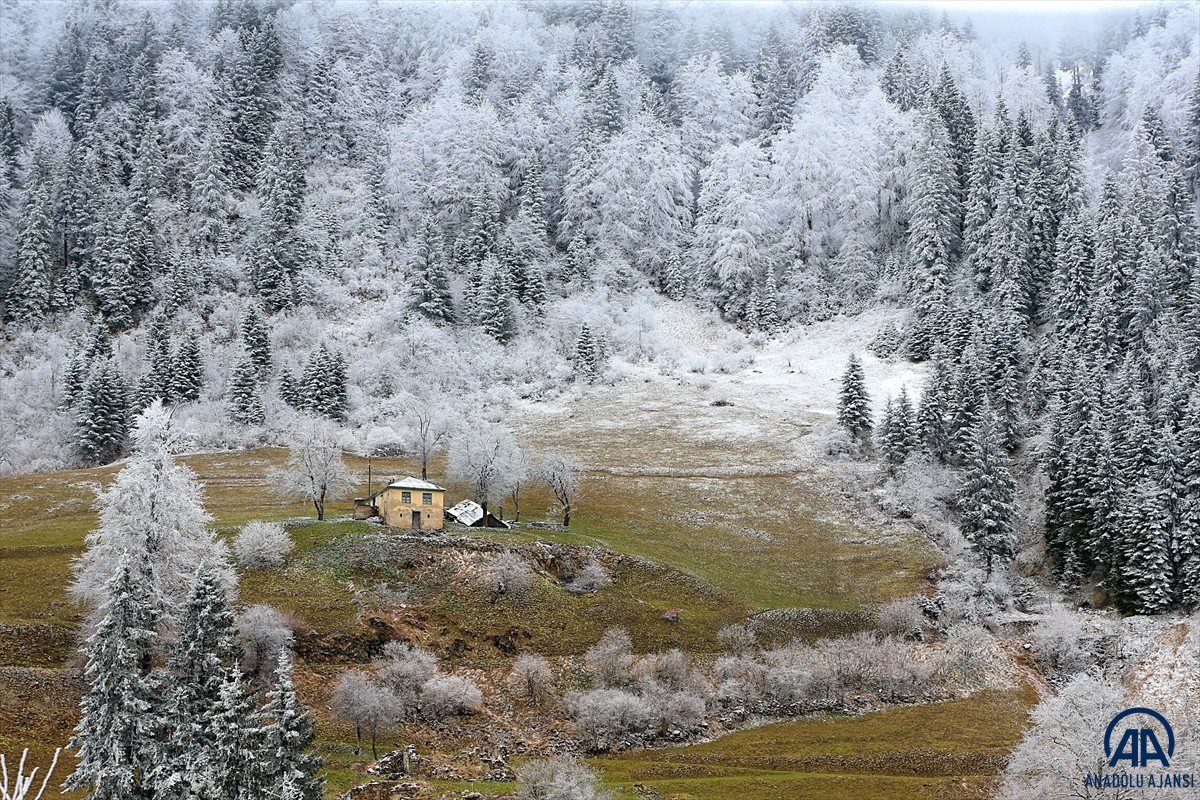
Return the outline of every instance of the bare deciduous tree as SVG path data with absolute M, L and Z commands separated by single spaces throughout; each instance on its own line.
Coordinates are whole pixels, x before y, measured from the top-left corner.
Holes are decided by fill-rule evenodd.
M 266 604 L 257 604 L 249 607 L 238 618 L 237 627 L 244 651 L 244 667 L 248 673 L 256 677 L 273 668 L 275 656 L 292 641 L 293 633 L 287 619 L 278 609 Z
M 355 481 L 344 463 L 341 437 L 338 428 L 330 421 L 305 415 L 295 426 L 292 434 L 293 444 L 290 449 L 285 469 L 271 471 L 272 486 L 276 494 L 282 497 L 302 498 L 313 504 L 319 521 L 324 519 L 326 502 L 345 496 L 352 488 Z
M 392 689 L 375 681 L 366 673 L 356 669 L 343 674 L 336 683 L 331 700 L 335 715 L 355 725 L 356 739 L 360 750 L 363 731 L 368 732 L 373 760 L 377 758 L 377 742 L 380 729 L 397 721 L 401 715 L 400 700 Z
M 509 478 L 518 449 L 512 435 L 506 428 L 494 423 L 481 423 L 467 428 L 451 443 L 448 467 L 450 476 L 469 483 L 470 490 L 486 515 L 491 500 L 503 496 L 509 489 Z
M 420 462 L 422 480 L 428 480 L 428 467 L 430 460 L 443 450 L 449 437 L 455 416 L 446 410 L 444 399 L 433 395 L 421 393 L 415 396 L 405 405 L 404 414 L 411 427 L 414 446 Z
M 582 469 L 578 462 L 561 453 L 550 453 L 543 457 L 539 466 L 539 474 L 553 494 L 562 510 L 564 527 L 569 527 L 571 515 L 580 495 L 580 476 Z

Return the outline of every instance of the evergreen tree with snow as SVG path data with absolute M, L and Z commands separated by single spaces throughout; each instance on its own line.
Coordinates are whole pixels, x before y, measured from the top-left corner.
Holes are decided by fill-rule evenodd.
M 272 354 L 271 343 L 261 307 L 256 304 L 251 304 L 246 309 L 242 317 L 241 332 L 242 344 L 259 380 L 265 381 L 270 377 L 272 369 Z
M 944 356 L 944 350 L 939 349 L 932 361 L 932 366 L 921 395 L 916 417 L 916 424 L 919 440 L 931 457 L 940 463 L 945 463 L 950 452 L 950 432 L 949 423 L 951 412 L 953 378 Z
M 36 324 L 46 315 L 50 306 L 53 263 L 53 225 L 49 192 L 38 172 L 34 171 L 19 229 L 16 258 L 16 273 L 6 297 L 6 316 L 13 322 Z
M 412 303 L 414 308 L 427 318 L 437 323 L 451 323 L 454 319 L 453 299 L 448 275 L 442 257 L 442 239 L 440 231 L 432 219 L 427 217 L 423 224 L 413 265 Z
M 224 800 L 256 800 L 263 797 L 263 777 L 266 772 L 264 761 L 270 755 L 265 752 L 263 734 L 254 695 L 245 682 L 239 668 L 225 669 L 216 703 L 211 714 L 212 738 L 210 747 L 211 771 L 217 782 L 217 796 Z
M 916 416 L 906 387 L 902 387 L 899 396 L 894 400 L 889 398 L 885 407 L 884 418 L 879 430 L 879 449 L 888 463 L 892 465 L 901 465 L 906 461 L 918 445 L 919 440 Z
M 348 409 L 347 377 L 347 367 L 344 357 L 338 352 L 332 351 L 325 343 L 321 343 L 311 354 L 305 365 L 304 371 L 295 388 L 300 409 L 313 412 L 334 420 L 344 420 Z
M 672 300 L 681 300 L 687 294 L 687 285 L 682 260 L 679 255 L 673 253 L 667 260 L 664 269 L 662 283 L 663 293 Z
M 118 369 L 111 359 L 104 359 L 93 367 L 84 385 L 75 413 L 76 446 L 85 462 L 94 465 L 106 464 L 118 458 L 124 448 L 129 422 L 130 402 L 126 384 Z
M 870 400 L 866 387 L 865 375 L 861 362 L 857 355 L 851 354 L 847 367 L 841 379 L 837 416 L 839 424 L 852 436 L 861 441 L 869 436 L 873 426 Z
M 755 313 L 758 328 L 770 335 L 777 332 L 782 326 L 778 310 L 778 290 L 774 270 L 768 268 L 764 279 L 757 293 Z
M 278 797 L 285 785 L 291 785 L 302 800 L 321 800 L 324 793 L 324 780 L 319 774 L 321 759 L 308 753 L 314 739 L 313 725 L 307 709 L 297 695 L 293 679 L 293 660 L 290 650 L 285 648 L 280 654 L 273 685 L 268 693 L 263 713 L 267 721 L 261 732 L 260 781 L 266 797 Z
M 289 406 L 296 409 L 301 409 L 305 406 L 301 383 L 297 379 L 289 367 L 285 366 L 280 369 L 278 390 L 280 398 Z
M 150 671 L 160 619 L 150 588 L 148 554 L 121 553 L 110 578 L 104 586 L 100 608 L 101 620 L 82 648 L 87 663 L 83 672 L 88 687 L 80 703 L 81 717 L 69 747 L 77 752 L 78 765 L 64 785 L 69 790 L 84 790 L 90 800 L 138 800 L 153 795 L 148 780 L 159 755 L 159 740 L 163 723 L 158 683 Z
M 175 352 L 172 367 L 170 387 L 170 400 L 176 403 L 187 403 L 199 400 L 203 384 L 204 370 L 202 361 L 198 334 L 192 332 L 186 336 Z
M 515 299 L 507 271 L 494 259 L 489 259 L 491 266 L 484 299 L 483 315 L 483 325 L 485 332 L 502 345 L 509 343 L 517 335 L 517 324 L 515 308 Z
M 934 346 L 946 338 L 950 310 L 949 277 L 953 254 L 957 248 L 955 227 L 959 211 L 955 166 L 951 156 L 951 147 L 940 119 L 933 115 L 925 114 L 918 129 L 920 136 L 914 158 L 914 174 L 909 195 L 909 227 L 910 281 L 917 318 L 909 337 L 908 353 L 918 359 L 928 358 Z
M 589 326 L 585 323 L 581 327 L 577 337 L 574 352 L 574 361 L 576 369 L 576 374 L 586 382 L 594 382 L 599 376 L 602 370 L 602 359 L 599 344 Z
M 171 356 L 171 340 L 168 320 L 165 314 L 156 314 L 148 327 L 142 372 L 137 391 L 137 401 L 136 406 L 139 411 L 147 407 L 155 400 L 169 401 L 171 394 L 172 361 Z
M 202 564 L 194 577 L 190 594 L 180 613 L 178 641 L 167 668 L 168 680 L 164 681 L 163 719 L 169 735 L 147 781 L 153 788 L 154 797 L 164 800 L 185 800 L 220 796 L 223 776 L 214 768 L 220 763 L 217 742 L 223 734 L 219 728 L 223 688 L 229 673 L 239 669 L 240 649 L 236 642 L 233 614 L 227 604 L 220 575 Z
M 999 428 L 990 408 L 985 404 L 978 424 L 971 429 L 965 463 L 966 472 L 959 496 L 962 533 L 973 545 L 985 563 L 989 575 L 995 566 L 1008 562 L 1015 554 L 1016 538 L 1015 484 Z
M 262 425 L 265 420 L 265 414 L 263 402 L 260 392 L 260 373 L 249 352 L 243 354 L 231 372 L 228 387 L 226 406 L 230 419 L 239 424 L 253 426 Z

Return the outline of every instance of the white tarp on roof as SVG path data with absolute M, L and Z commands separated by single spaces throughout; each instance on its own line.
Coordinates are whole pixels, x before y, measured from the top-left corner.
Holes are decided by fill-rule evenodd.
M 462 501 L 445 511 L 446 516 L 457 522 L 466 526 L 471 526 L 483 518 L 483 508 L 477 503 L 469 499 Z

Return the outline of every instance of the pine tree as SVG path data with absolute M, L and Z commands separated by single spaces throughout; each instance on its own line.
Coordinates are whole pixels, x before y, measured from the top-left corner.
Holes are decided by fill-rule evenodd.
M 35 169 L 21 221 L 17 244 L 16 275 L 8 291 L 6 307 L 7 316 L 12 322 L 37 324 L 49 310 L 51 295 L 51 277 L 53 266 L 52 246 L 53 234 L 49 191 Z
M 300 379 L 295 388 L 297 402 L 296 407 L 336 420 L 344 420 L 348 406 L 347 383 L 347 367 L 344 357 L 339 353 L 332 351 L 322 342 L 310 355 Z
M 213 742 L 211 746 L 212 770 L 218 781 L 218 796 L 223 800 L 257 800 L 263 796 L 263 776 L 267 771 L 263 762 L 269 756 L 264 747 L 263 730 L 258 726 L 259 716 L 252 693 L 246 687 L 239 669 L 225 670 L 218 698 L 212 717 Z
M 475 105 L 480 103 L 491 80 L 490 72 L 493 55 L 491 50 L 484 41 L 478 41 L 472 49 L 466 71 L 462 82 L 464 98 Z
M 103 359 L 93 368 L 84 386 L 76 411 L 76 445 L 86 463 L 98 465 L 109 463 L 120 455 L 124 447 L 129 423 L 129 400 L 125 382 L 111 359 Z
M 141 379 L 138 388 L 136 407 L 139 411 L 147 407 L 156 399 L 168 401 L 171 395 L 171 378 L 172 372 L 171 343 L 168 319 L 164 313 L 155 316 L 148 327 Z
M 281 399 L 288 405 L 298 409 L 303 408 L 304 402 L 301 386 L 293 374 L 290 368 L 283 366 L 280 371 L 278 391 Z
M 599 377 L 602 367 L 599 345 L 589 327 L 586 323 L 581 326 L 579 334 L 576 339 L 574 358 L 576 374 L 589 383 L 593 382 Z
M 495 259 L 490 259 L 490 276 L 487 284 L 484 302 L 484 331 L 502 345 L 509 343 L 515 337 L 517 332 L 513 293 L 507 273 Z
M 242 343 L 259 380 L 265 381 L 270 377 L 272 370 L 272 355 L 271 344 L 267 328 L 263 316 L 263 310 L 256 304 L 249 305 L 243 315 L 241 329 L 241 335 Z
M 438 323 L 451 323 L 454 319 L 453 299 L 447 272 L 442 259 L 442 239 L 440 231 L 432 219 L 428 217 L 424 221 L 412 270 L 413 277 L 412 304 L 425 317 Z
M 1015 498 L 1015 485 L 1001 437 L 1001 433 L 990 408 L 985 405 L 979 424 L 972 428 L 966 462 L 966 475 L 959 495 L 962 533 L 974 546 L 984 560 L 989 574 L 997 563 L 1005 563 L 1013 557 L 1016 545 Z
M 945 463 L 950 452 L 950 435 L 949 422 L 951 413 L 952 391 L 952 375 L 940 349 L 932 360 L 932 367 L 921 395 L 916 421 L 919 439 L 928 453 L 940 463 Z
M 279 797 L 286 781 L 293 786 L 302 800 L 321 800 L 324 792 L 324 780 L 319 774 L 321 759 L 307 753 L 314 740 L 313 726 L 307 710 L 296 694 L 293 679 L 293 661 L 290 651 L 285 648 L 280 655 L 273 686 L 267 696 L 267 702 L 263 712 L 269 720 L 262 730 L 262 754 L 259 760 L 262 786 L 266 797 Z
M 865 374 L 859 358 L 852 353 L 841 381 L 838 408 L 838 422 L 850 435 L 860 440 L 866 440 L 872 429 L 873 423 L 869 396 L 866 389 Z
M 883 421 L 879 431 L 879 448 L 886 460 L 893 465 L 902 465 L 908 458 L 919 444 L 916 416 L 906 388 L 902 387 L 899 396 L 893 401 L 890 397 L 886 403 Z
M 263 403 L 259 388 L 260 375 L 251 355 L 245 352 L 233 369 L 230 376 L 227 400 L 227 409 L 231 420 L 239 424 L 254 426 L 261 425 L 266 420 Z
M 682 260 L 679 255 L 673 253 L 668 259 L 665 266 L 663 276 L 663 290 L 667 297 L 673 300 L 681 300 L 687 294 L 687 285 L 684 273 Z
M 778 290 L 774 270 L 768 268 L 761 288 L 758 292 L 756 312 L 758 327 L 769 335 L 778 331 L 782 325 L 778 310 Z
M 921 140 L 914 159 L 914 176 L 909 197 L 909 249 L 911 264 L 911 283 L 917 319 L 909 338 L 908 351 L 916 359 L 927 359 L 935 344 L 945 339 L 949 309 L 949 272 L 955 245 L 955 228 L 958 211 L 956 180 L 949 142 L 941 122 L 937 117 L 926 114 L 921 123 Z
M 199 336 L 193 331 L 184 340 L 175 351 L 172 367 L 170 386 L 170 399 L 176 403 L 187 403 L 199 400 L 203 384 L 204 370 L 201 356 Z
M 217 743 L 222 733 L 218 728 L 222 691 L 229 672 L 238 670 L 239 648 L 236 642 L 233 617 L 217 574 L 202 565 L 194 578 L 190 595 L 180 614 L 178 643 L 168 665 L 169 680 L 165 686 L 164 721 L 171 732 L 147 782 L 153 787 L 154 797 L 166 800 L 183 800 L 219 796 L 224 777 L 214 768 L 219 764 Z
M 147 555 L 137 558 L 125 553 L 105 589 L 101 621 L 82 648 L 87 660 L 84 674 L 88 687 L 80 704 L 81 716 L 70 745 L 78 754 L 78 765 L 64 786 L 70 790 L 86 790 L 89 800 L 139 800 L 150 795 L 146 780 L 155 763 L 162 722 L 156 682 L 149 672 L 159 620 L 149 589 Z
M 124 328 L 132 325 L 139 292 L 134 280 L 129 239 L 125 224 L 127 220 L 114 201 L 110 199 L 97 224 L 93 250 L 89 264 L 90 282 L 99 302 L 100 308 L 110 325 L 116 328 Z

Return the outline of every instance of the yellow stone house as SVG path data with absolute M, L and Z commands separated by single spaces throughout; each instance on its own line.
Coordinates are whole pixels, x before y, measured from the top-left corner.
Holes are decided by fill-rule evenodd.
M 373 506 L 386 525 L 398 528 L 428 530 L 439 530 L 443 528 L 445 489 L 422 479 L 408 476 L 392 482 L 366 499 L 366 503 Z

